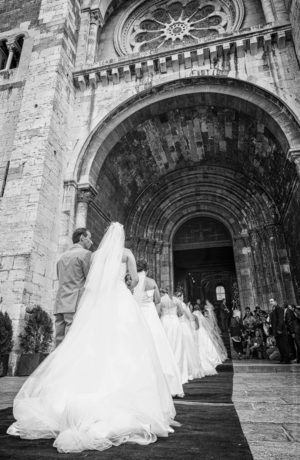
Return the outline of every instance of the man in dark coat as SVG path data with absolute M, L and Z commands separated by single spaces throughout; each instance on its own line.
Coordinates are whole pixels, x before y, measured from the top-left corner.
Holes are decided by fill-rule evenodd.
M 297 352 L 297 363 L 300 363 L 300 306 L 298 305 L 299 306 L 295 306 L 294 311 L 295 318 L 294 327 L 294 339 L 296 344 Z
M 285 304 L 285 310 L 284 314 L 285 322 L 287 328 L 288 338 L 288 343 L 290 358 L 292 360 L 296 359 L 296 351 L 294 338 L 295 334 L 295 317 L 294 310 L 293 306 L 289 304 Z
M 224 299 L 223 299 L 220 306 L 220 316 L 221 328 L 222 332 L 227 332 L 229 327 L 229 318 L 230 312 L 226 304 L 226 300 Z
M 277 301 L 271 297 L 270 302 L 271 308 L 273 308 L 272 316 L 271 317 L 273 334 L 275 337 L 278 348 L 280 352 L 281 358 L 280 362 L 285 364 L 289 364 L 290 362 L 288 343 L 288 338 L 287 329 L 285 324 L 284 313 L 284 308 L 278 305 Z

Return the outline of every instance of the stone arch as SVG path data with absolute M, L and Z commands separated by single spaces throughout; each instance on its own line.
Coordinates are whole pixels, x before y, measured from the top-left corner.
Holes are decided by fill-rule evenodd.
M 300 121 L 284 101 L 267 91 L 251 83 L 234 79 L 233 78 L 209 77 L 194 77 L 177 80 L 155 86 L 150 90 L 144 91 L 130 98 L 110 112 L 106 117 L 98 122 L 79 150 L 75 152 L 74 158 L 69 167 L 68 179 L 73 178 L 79 183 L 95 185 L 102 166 L 108 154 L 121 137 L 135 125 L 151 116 L 172 107 L 193 105 L 197 101 L 223 107 L 230 106 L 251 116 L 257 117 L 264 123 L 279 142 L 287 157 L 289 152 L 300 151 Z
M 186 171 L 178 170 L 164 177 L 161 184 L 156 184 L 155 191 L 150 187 L 142 194 L 134 204 L 126 222 L 126 231 L 129 238 L 129 243 L 138 257 L 146 257 L 152 261 L 151 269 L 160 283 L 174 288 L 173 275 L 173 260 L 172 243 L 174 235 L 178 229 L 185 221 L 197 216 L 210 216 L 224 224 L 231 234 L 235 259 L 238 282 L 242 306 L 253 305 L 258 302 L 266 304 L 268 296 L 272 293 L 282 300 L 287 294 L 288 288 L 283 287 L 283 291 L 278 290 L 272 279 L 278 270 L 276 259 L 271 267 L 265 268 L 265 260 L 257 258 L 258 252 L 263 252 L 267 258 L 272 259 L 268 240 L 270 236 L 267 229 L 275 232 L 277 221 L 276 206 L 270 197 L 262 193 L 261 185 L 257 183 L 251 183 L 251 190 L 243 184 L 245 178 L 234 171 L 216 167 L 203 166 L 193 171 Z M 257 269 L 263 274 L 264 281 L 268 284 L 266 293 L 260 279 L 256 276 Z M 279 251 L 283 243 L 280 235 L 276 235 L 276 250 Z M 156 252 L 156 259 L 154 264 L 153 253 Z M 255 238 L 260 239 L 254 243 Z
M 220 193 L 202 193 L 202 198 L 196 195 L 192 190 L 188 193 L 184 186 L 180 188 L 186 195 L 178 195 L 177 202 L 172 194 L 172 199 L 176 206 L 174 210 L 159 200 L 160 193 L 156 199 L 156 186 L 161 192 L 166 187 L 171 176 L 164 176 L 158 184 L 150 184 L 137 196 L 126 223 L 127 232 L 137 256 L 155 252 L 154 268 L 158 281 L 172 284 L 172 280 L 160 266 L 163 259 L 163 266 L 170 271 L 170 254 L 171 234 L 175 227 L 174 220 L 179 225 L 185 211 L 190 216 L 208 213 L 232 227 L 231 233 L 234 241 L 236 260 L 240 259 L 238 278 L 244 305 L 261 301 L 265 304 L 269 295 L 274 295 L 281 301 L 288 299 L 294 300 L 293 288 L 288 270 L 289 263 L 277 205 L 274 200 L 263 187 L 245 174 L 244 179 L 237 171 L 231 170 L 232 178 L 227 169 L 226 173 L 231 192 L 227 194 L 227 204 Z M 280 153 L 285 160 L 289 158 L 288 153 L 300 145 L 299 121 L 285 103 L 270 93 L 252 84 L 232 79 L 213 77 L 193 77 L 163 84 L 132 97 L 108 114 L 106 118 L 100 121 L 91 133 L 72 168 L 72 177 L 76 179 L 80 193 L 77 208 L 77 216 L 82 212 L 82 219 L 77 221 L 77 225 L 84 225 L 93 204 L 90 206 L 102 173 L 104 163 L 118 142 L 140 123 L 144 120 L 173 109 L 188 108 L 196 104 L 228 108 L 229 107 L 259 121 L 266 126 L 281 147 Z M 199 175 L 208 167 L 210 171 L 220 171 L 220 165 L 212 162 L 209 166 L 201 165 Z M 97 212 L 106 223 L 117 216 L 103 215 L 103 209 L 98 207 Z M 265 286 L 261 285 L 257 275 L 258 268 L 266 279 Z M 189 167 L 185 171 L 177 169 L 173 175 L 184 173 L 187 178 Z M 144 213 L 143 204 L 148 201 L 152 204 Z M 242 203 L 240 193 L 248 196 Z M 272 260 L 272 264 L 266 268 L 266 260 Z M 100 233 L 105 225 L 101 224 Z M 241 187 L 244 180 L 246 187 Z M 157 215 L 157 208 L 162 212 Z M 196 182 L 195 189 L 200 188 Z

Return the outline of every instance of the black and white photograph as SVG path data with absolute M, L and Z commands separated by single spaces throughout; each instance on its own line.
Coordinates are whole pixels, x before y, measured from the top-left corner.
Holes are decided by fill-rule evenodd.
M 299 460 L 300 451 L 300 0 L 0 0 L 0 460 Z

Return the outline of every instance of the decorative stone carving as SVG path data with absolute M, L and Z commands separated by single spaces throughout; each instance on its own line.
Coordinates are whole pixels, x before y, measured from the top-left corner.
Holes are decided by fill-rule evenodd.
M 77 202 L 90 204 L 95 198 L 97 194 L 97 192 L 91 185 L 87 185 L 87 186 L 81 188 L 81 187 L 78 188 L 77 193 Z
M 173 47 L 197 44 L 215 36 L 238 30 L 241 25 L 244 15 L 243 0 L 158 0 L 152 1 L 136 0 L 131 7 L 124 14 L 117 25 L 114 39 L 115 47 L 119 55 L 127 55 L 132 53 L 149 52 Z

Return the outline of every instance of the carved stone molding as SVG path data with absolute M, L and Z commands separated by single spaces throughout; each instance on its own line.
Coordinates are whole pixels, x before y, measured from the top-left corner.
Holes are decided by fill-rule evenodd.
M 136 0 L 122 15 L 115 29 L 114 44 L 118 55 L 125 55 L 169 48 L 180 45 L 192 45 L 200 43 L 209 38 L 221 36 L 226 33 L 231 33 L 240 29 L 244 16 L 244 5 L 242 0 L 153 0 Z
M 94 201 L 95 197 L 97 196 L 97 192 L 95 188 L 93 186 L 89 185 L 79 185 L 77 191 L 77 202 L 85 203 L 89 204 Z

